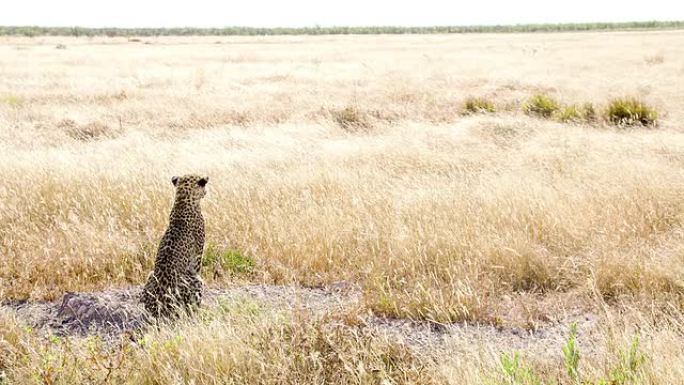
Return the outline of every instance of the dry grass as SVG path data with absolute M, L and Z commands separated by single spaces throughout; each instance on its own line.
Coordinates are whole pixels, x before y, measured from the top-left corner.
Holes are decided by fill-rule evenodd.
M 413 353 L 404 344 L 392 341 L 387 337 L 360 330 L 327 324 L 320 319 L 299 317 L 295 314 L 266 313 L 251 303 L 232 303 L 229 312 L 220 311 L 200 314 L 195 321 L 186 320 L 175 325 L 154 330 L 131 341 L 126 335 L 119 341 L 104 341 L 97 337 L 44 337 L 35 331 L 22 329 L 13 319 L 0 318 L 0 351 L 0 374 L 12 383 L 31 384 L 209 384 L 236 383 L 263 384 L 349 384 L 353 383 L 370 384 L 385 381 L 398 384 L 436 383 L 437 373 L 427 371 L 432 362 Z
M 149 269 L 172 202 L 171 176 L 188 172 L 206 173 L 212 179 L 204 205 L 208 240 L 221 249 L 234 249 L 255 259 L 256 265 L 248 280 L 317 285 L 343 280 L 361 285 L 366 306 L 377 314 L 445 322 L 461 320 L 490 321 L 506 316 L 502 300 L 511 293 L 554 294 L 561 299 L 588 298 L 581 306 L 596 310 L 596 300 L 644 308 L 644 304 L 681 310 L 684 286 L 684 136 L 679 125 L 683 118 L 680 80 L 684 55 L 681 32 L 611 33 L 611 40 L 597 39 L 597 34 L 224 38 L 219 46 L 210 39 L 160 39 L 147 46 L 116 39 L 3 38 L 0 47 L 0 268 L 0 298 L 53 299 L 66 292 L 142 282 Z M 665 113 L 657 130 L 626 130 L 546 122 L 517 112 L 462 117 L 460 108 L 468 95 L 484 94 L 504 110 L 543 92 L 568 105 L 589 102 L 599 105 L 618 95 L 638 95 Z M 645 65 L 642 52 L 666 50 L 668 60 L 656 66 Z M 670 368 L 654 369 L 654 379 L 675 379 Z M 214 286 L 229 283 L 231 274 L 205 277 Z M 190 337 L 200 341 L 212 333 L 211 326 Z M 178 372 L 160 383 L 188 380 Z M 371 342 L 357 336 L 352 351 Z M 55 43 L 66 43 L 68 50 L 54 50 Z M 324 377 L 303 377 L 315 382 Z
M 264 384 L 484 384 L 602 384 L 682 384 L 684 353 L 681 343 L 682 323 L 681 314 L 654 325 L 652 319 L 631 313 L 623 314 L 617 320 L 608 312 L 600 321 L 600 327 L 592 331 L 580 329 L 576 347 L 579 352 L 578 381 L 568 374 L 561 348 L 568 343 L 569 330 L 552 343 L 531 343 L 520 349 L 512 351 L 503 350 L 499 339 L 473 339 L 458 335 L 448 337 L 440 350 L 421 351 L 411 347 L 403 338 L 386 334 L 380 331 L 333 323 L 326 319 L 295 312 L 280 312 L 261 307 L 258 303 L 235 301 L 210 311 L 203 311 L 191 320 L 185 320 L 129 338 L 125 334 L 120 340 L 108 341 L 95 337 L 67 337 L 45 336 L 36 331 L 22 327 L 7 313 L 0 314 L 0 382 L 14 384 L 229 384 L 237 383 Z M 520 355 L 519 369 L 513 377 L 502 365 L 503 355 Z M 634 347 L 633 356 L 629 357 L 630 345 Z M 633 346 L 636 337 L 639 345 Z
M 8 257 L 0 262 L 3 297 L 55 298 L 65 291 L 89 290 L 117 284 L 140 283 L 150 269 L 157 241 L 164 228 L 172 198 L 171 174 L 195 170 L 211 176 L 210 194 L 204 202 L 208 239 L 220 248 L 233 248 L 256 258 L 257 280 L 317 285 L 343 280 L 362 283 L 370 306 L 387 314 L 440 320 L 477 319 L 493 296 L 521 290 L 538 292 L 600 289 L 607 296 L 626 294 L 661 296 L 682 294 L 682 232 L 684 135 L 674 131 L 634 132 L 625 133 L 542 122 L 522 117 L 465 119 L 454 125 L 429 127 L 408 123 L 363 135 L 349 134 L 335 126 L 285 125 L 268 128 L 208 129 L 169 138 L 154 138 L 137 132 L 107 141 L 66 143 L 56 148 L 8 149 L 2 153 L 2 254 Z

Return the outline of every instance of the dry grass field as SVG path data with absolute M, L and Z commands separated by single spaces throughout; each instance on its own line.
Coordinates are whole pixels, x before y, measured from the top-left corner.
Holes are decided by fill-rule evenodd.
M 45 337 L 49 331 L 29 329 L 11 310 L 0 309 L 0 384 L 139 383 L 143 384 L 296 383 L 416 384 L 669 384 L 684 383 L 684 43 L 684 31 L 664 32 L 373 36 L 169 38 L 0 38 L 0 300 L 57 301 L 64 293 L 141 285 L 151 268 L 173 199 L 172 176 L 189 172 L 207 174 L 210 179 L 203 206 L 207 229 L 206 284 L 215 288 L 249 284 L 293 285 L 305 288 L 343 285 L 361 293 L 359 304 L 341 313 L 314 314 L 235 303 L 225 309 L 207 308 L 195 318 L 146 332 L 136 343 L 103 341 L 93 336 Z M 487 325 L 528 334 L 561 323 L 565 340 L 538 348 L 502 346 L 494 339 L 468 339 L 446 332 L 438 348 L 418 348 L 363 325 L 370 316 L 435 325 Z M 602 116 L 611 99 L 636 97 L 659 111 L 658 127 L 618 127 Z M 564 106 L 593 104 L 598 118 L 573 123 L 525 114 L 523 104 L 535 94 L 549 95 Z M 574 367 L 569 324 L 572 319 L 593 319 L 591 330 L 579 328 L 580 364 Z M 471 96 L 491 101 L 496 112 L 464 114 L 464 102 Z M 520 362 L 506 359 L 515 350 L 520 350 Z

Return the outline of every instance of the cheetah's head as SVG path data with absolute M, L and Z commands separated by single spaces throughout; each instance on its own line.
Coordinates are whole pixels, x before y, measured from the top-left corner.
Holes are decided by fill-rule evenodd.
M 171 181 L 176 188 L 176 194 L 177 198 L 189 198 L 193 201 L 198 201 L 206 195 L 206 191 L 205 187 L 209 177 L 189 174 L 188 175 L 178 176 L 174 176 Z

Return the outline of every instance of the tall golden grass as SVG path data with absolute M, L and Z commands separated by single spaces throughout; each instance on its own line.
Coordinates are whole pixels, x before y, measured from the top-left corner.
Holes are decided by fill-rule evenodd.
M 341 128 L 293 125 L 254 129 L 250 128 L 213 129 L 169 139 L 134 134 L 103 141 L 4 151 L 0 158 L 2 169 L 2 259 L 0 270 L 4 297 L 54 298 L 65 291 L 93 289 L 142 282 L 151 267 L 158 238 L 164 229 L 174 194 L 169 176 L 191 170 L 209 175 L 212 182 L 204 202 L 208 242 L 253 256 L 257 260 L 258 280 L 318 285 L 344 280 L 362 284 L 369 305 L 382 313 L 447 321 L 476 318 L 487 313 L 488 301 L 512 291 L 555 292 L 598 292 L 607 299 L 624 294 L 658 297 L 682 294 L 682 210 L 684 202 L 683 135 L 675 131 L 620 131 L 561 125 L 519 117 L 467 118 L 453 125 L 431 126 L 412 124 L 378 128 L 371 134 L 346 134 Z

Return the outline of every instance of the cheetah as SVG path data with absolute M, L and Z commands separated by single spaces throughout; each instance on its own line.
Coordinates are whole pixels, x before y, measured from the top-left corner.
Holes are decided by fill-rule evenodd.
M 150 275 L 143 289 L 141 296 L 141 301 L 149 314 L 155 318 L 167 318 L 178 315 L 178 310 L 188 311 L 200 306 L 202 295 L 202 282 L 199 276 L 202 255 L 205 239 L 205 231 L 204 220 L 201 212 L 200 201 L 206 194 L 205 187 L 209 178 L 192 174 L 178 177 L 173 177 L 172 182 L 176 189 L 175 200 L 170 216 L 169 225 L 160 242 L 155 261 L 154 270 Z

